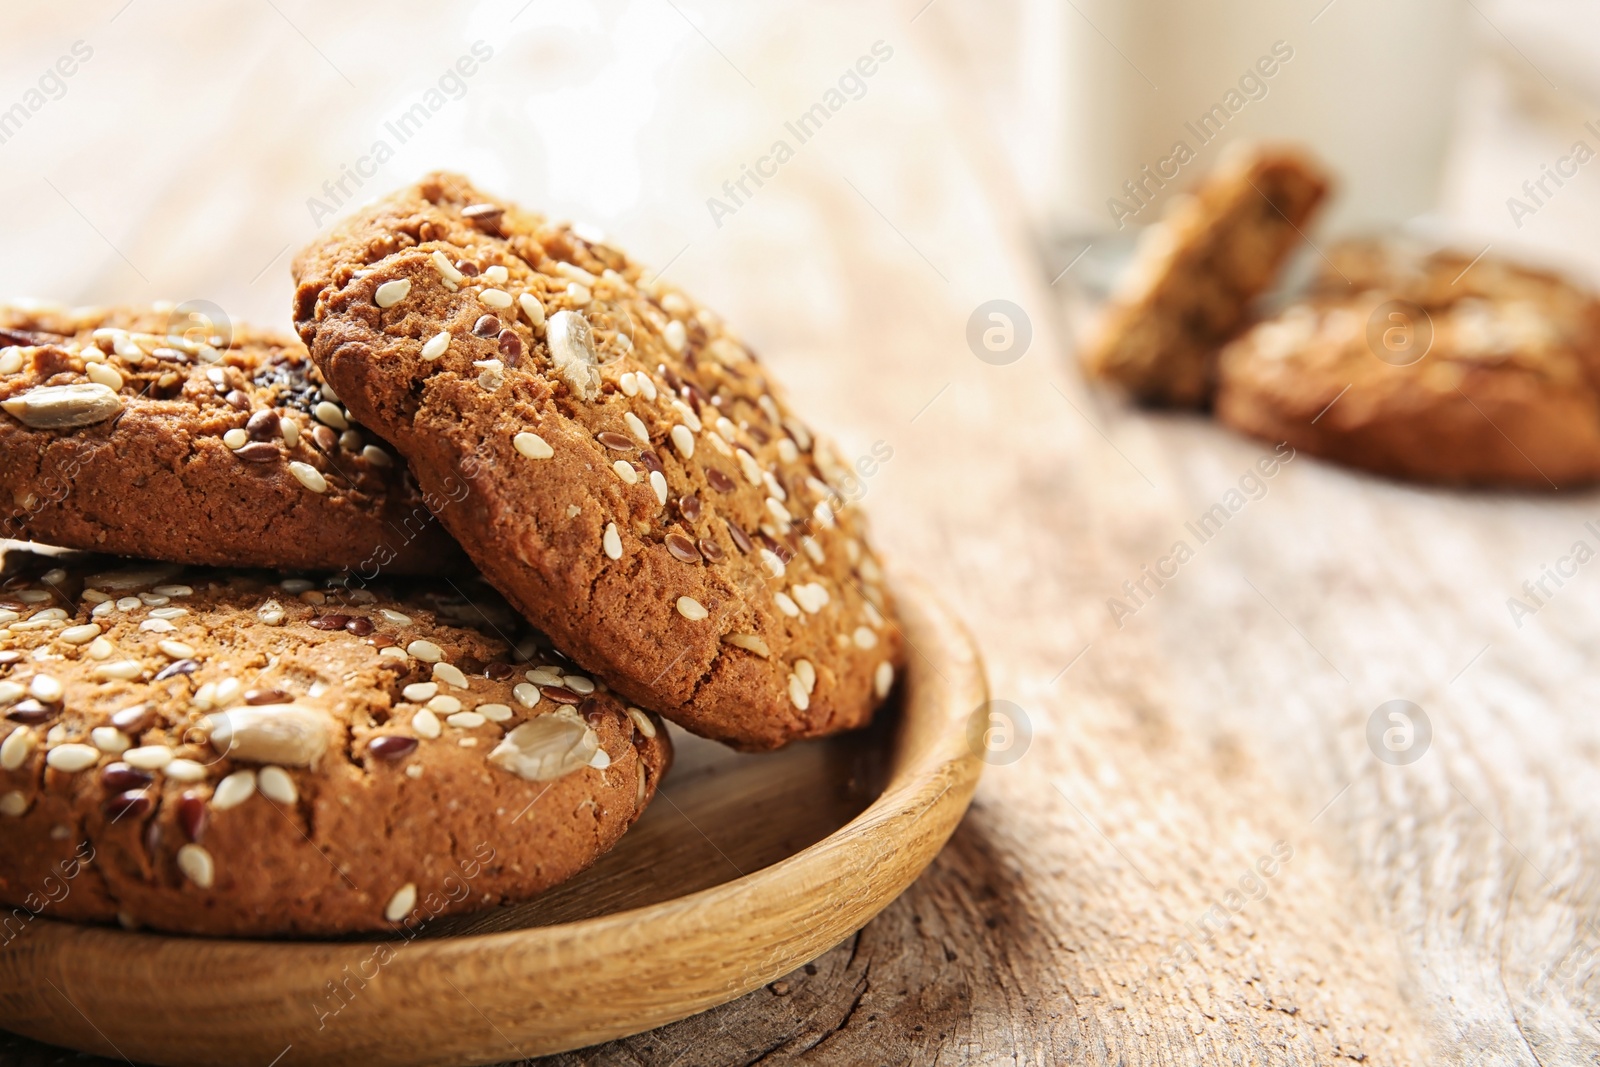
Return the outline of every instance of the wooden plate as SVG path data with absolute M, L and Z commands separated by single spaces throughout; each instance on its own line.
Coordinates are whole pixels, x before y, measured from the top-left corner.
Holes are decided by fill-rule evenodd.
M 411 941 L 247 942 L 161 936 L 35 920 L 0 948 L 0 1024 L 30 1037 L 95 1053 L 161 1064 L 479 1064 L 568 1050 L 654 1028 L 739 997 L 810 961 L 867 923 L 925 870 L 971 802 L 983 762 L 966 741 L 968 722 L 987 697 L 981 663 L 970 638 L 923 587 L 899 590 L 904 630 L 914 650 L 894 707 L 869 731 L 763 755 L 742 755 L 679 733 L 680 759 L 656 802 L 618 847 L 585 875 L 526 904 L 438 924 Z

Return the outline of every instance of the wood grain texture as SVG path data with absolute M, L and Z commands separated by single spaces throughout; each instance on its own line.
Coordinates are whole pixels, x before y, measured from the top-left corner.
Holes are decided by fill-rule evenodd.
M 388 171 L 392 185 L 445 163 L 526 202 L 591 217 L 735 322 L 814 418 L 856 456 L 882 438 L 896 454 L 866 485 L 878 539 L 901 566 L 934 580 L 982 642 L 995 694 L 1024 708 L 1034 736 L 1021 760 L 988 769 L 969 815 L 929 871 L 860 933 L 770 986 L 680 1023 L 543 1062 L 693 1067 L 745 1064 L 1514 1064 L 1591 1064 L 1599 1051 L 1596 789 L 1600 758 L 1593 659 L 1600 608 L 1589 566 L 1516 628 L 1505 604 L 1600 519 L 1600 495 L 1469 495 L 1410 489 L 1295 458 L 1120 629 L 1105 605 L 1245 475 L 1264 450 L 1200 419 L 1140 414 L 1080 386 L 1050 277 L 1040 272 L 976 102 L 1027 30 L 1015 3 L 900 5 L 683 6 L 692 26 L 665 4 L 594 13 L 590 28 L 548 27 L 543 5 L 476 8 L 473 28 L 402 3 L 380 20 L 307 21 L 308 5 L 281 4 L 360 88 L 349 87 L 266 6 L 229 8 L 237 50 L 222 49 L 209 20 L 140 19 L 140 0 L 105 39 L 104 69 L 152 55 L 236 102 L 213 115 L 151 78 L 75 84 L 53 128 L 37 124 L 0 178 L 14 259 L 0 265 L 0 285 L 69 299 L 209 295 L 246 318 L 288 314 L 282 269 L 249 284 L 281 245 L 310 235 L 303 203 L 419 85 L 390 75 L 396 56 L 425 71 L 449 61 L 461 36 L 493 31 L 501 62 Z M 897 50 L 868 90 L 722 227 L 706 220 L 705 200 L 881 37 Z M 1566 147 L 1506 153 L 1528 131 L 1500 126 L 1451 179 L 1459 202 L 1503 215 L 1503 197 Z M 587 172 L 561 101 L 496 70 L 539 71 L 559 91 L 614 82 L 624 60 L 655 80 L 591 119 L 614 166 Z M 995 296 L 1017 301 L 1033 320 L 1032 347 L 1010 366 L 980 364 L 964 339 L 972 309 Z M 1368 716 L 1396 696 L 1421 703 L 1435 728 L 1430 750 L 1409 767 L 1381 764 L 1367 745 Z M 50 61 L 59 29 L 40 17 L 0 41 L 22 70 Z M 1584 190 L 1572 187 L 1529 230 L 1554 244 L 1584 233 Z M 1228 897 L 1280 840 L 1295 851 L 1236 913 Z M 143 282 L 43 183 L 48 176 L 151 278 Z M 104 104 L 113 92 L 185 127 L 188 142 Z M 0 1038 L 0 1056 L 31 1067 L 65 1060 L 44 1047 Z M 108 157 L 150 161 L 108 183 L 94 164 Z M 599 178 L 643 174 L 632 200 Z M 219 148 L 197 179 L 194 144 Z M 655 48 L 622 50 L 642 26 Z

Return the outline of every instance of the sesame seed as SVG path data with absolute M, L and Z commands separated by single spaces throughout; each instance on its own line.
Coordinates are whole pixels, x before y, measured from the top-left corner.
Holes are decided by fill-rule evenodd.
M 214 810 L 221 811 L 229 810 L 242 804 L 257 792 L 257 774 L 251 770 L 243 770 L 231 774 L 222 779 L 216 787 L 211 800 L 211 806 Z
M 284 417 L 279 420 L 279 431 L 287 447 L 292 449 L 299 443 L 300 435 L 300 428 L 296 421 L 288 417 Z
M 524 682 L 516 685 L 513 690 L 513 696 L 523 707 L 532 708 L 539 703 L 541 696 L 539 688 L 532 683 Z
M 99 761 L 101 754 L 99 750 L 89 745 L 74 743 L 67 743 L 51 749 L 47 755 L 46 762 L 50 768 L 67 773 L 76 773 L 95 765 Z
M 97 681 L 124 680 L 131 680 L 138 677 L 142 672 L 142 665 L 136 661 L 130 660 L 123 660 L 102 664 L 94 668 L 92 672 L 93 679 Z
M 257 777 L 257 783 L 260 793 L 270 800 L 283 805 L 294 805 L 298 799 L 298 790 L 293 778 L 283 768 L 268 765 L 260 770 Z
M 625 460 L 618 460 L 613 463 L 613 471 L 627 484 L 632 485 L 638 482 L 638 474 L 632 464 Z
M 87 365 L 85 372 L 90 381 L 115 391 L 121 389 L 123 384 L 123 378 L 117 370 L 103 363 L 96 363 L 92 362 Z
M 116 606 L 114 602 L 108 600 L 97 604 L 91 612 L 91 616 L 97 618 L 103 618 L 111 614 L 116 610 Z
M 766 642 L 758 635 L 746 633 L 730 633 L 722 639 L 728 643 L 736 647 L 744 649 L 764 658 L 770 657 L 770 649 Z
M 155 586 L 151 591 L 158 595 L 181 598 L 193 595 L 194 590 L 191 586 L 178 584 Z
M 642 421 L 633 412 L 626 412 L 623 417 L 625 425 L 631 434 L 641 443 L 646 445 L 650 444 L 650 435 Z
M 379 609 L 378 614 L 386 621 L 392 624 L 402 626 L 407 626 L 412 625 L 412 618 L 400 612 L 389 609 Z
M 317 403 L 313 409 L 314 417 L 319 421 L 337 431 L 343 431 L 349 428 L 348 422 L 339 406 L 331 402 L 324 400 Z
M 397 646 L 387 646 L 378 650 L 379 658 L 388 658 L 406 662 L 408 658 L 404 650 Z
M 222 438 L 224 445 L 231 450 L 236 451 L 250 443 L 247 431 L 242 428 L 232 428 L 225 432 Z
M 810 701 L 810 696 L 798 675 L 791 674 L 788 680 L 788 691 L 791 701 L 797 709 L 804 711 L 808 709 Z
M 375 292 L 374 300 L 378 307 L 386 309 L 393 306 L 406 298 L 410 291 L 412 282 L 408 279 L 398 279 L 386 282 L 380 285 Z
M 581 695 L 590 695 L 597 689 L 595 683 L 585 676 L 572 674 L 563 676 L 562 681 L 564 687 Z
M 456 268 L 441 250 L 434 250 L 430 257 L 430 261 L 438 273 L 446 279 L 459 285 L 465 280 L 465 275 Z
M 177 852 L 177 864 L 180 870 L 193 884 L 202 889 L 211 889 L 214 883 L 215 865 L 212 856 L 206 849 L 197 844 L 190 843 L 182 846 Z
M 619 380 L 619 386 L 624 395 L 630 398 L 639 395 L 640 389 L 635 373 L 630 371 L 622 374 Z
M 487 721 L 485 716 L 474 711 L 460 711 L 449 715 L 447 722 L 453 727 L 464 729 L 470 729 L 483 726 Z
M 0 815 L 15 818 L 25 814 L 29 806 L 28 798 L 20 792 L 13 791 L 0 796 Z
M 789 617 L 798 617 L 801 613 L 799 607 L 791 597 L 782 591 L 774 593 L 774 600 L 780 610 Z
M 827 605 L 830 599 L 827 589 L 818 582 L 795 585 L 792 590 L 793 599 L 808 613 L 815 614 L 821 611 L 823 607 Z
M 761 468 L 752 455 L 741 447 L 736 453 L 741 469 L 749 483 L 753 485 L 759 485 L 763 482 Z
M 654 402 L 658 396 L 657 388 L 653 379 L 647 373 L 639 372 L 636 376 L 636 382 L 640 392 L 647 401 Z
M 462 710 L 461 701 L 455 697 L 441 694 L 429 699 L 426 705 L 427 709 L 440 714 L 452 715 Z
M 611 759 L 608 753 L 603 749 L 598 749 L 591 758 L 588 765 L 592 768 L 600 770 L 604 770 L 610 767 L 611 763 Z
M 184 783 L 192 783 L 202 781 L 206 776 L 206 771 L 203 765 L 195 761 L 179 758 L 175 758 L 170 761 L 163 770 L 166 776 L 172 780 Z
M 770 495 L 781 501 L 787 501 L 787 493 L 772 471 L 763 471 L 763 480 Z
M 406 685 L 402 691 L 403 698 L 409 701 L 419 703 L 425 702 L 437 695 L 439 688 L 437 682 L 422 682 Z
M 859 649 L 870 650 L 878 644 L 878 636 L 870 627 L 860 626 L 854 630 L 853 639 L 855 644 Z
M 815 537 L 807 536 L 802 542 L 802 548 L 808 557 L 819 566 L 825 562 L 825 555 L 821 546 Z
M 700 419 L 692 407 L 680 400 L 672 400 L 672 406 L 679 414 L 691 430 L 699 433 L 703 427 Z
M 697 600 L 688 596 L 680 596 L 676 602 L 676 608 L 680 615 L 691 621 L 700 621 L 706 619 L 710 612 Z
M 61 683 L 50 675 L 40 674 L 33 677 L 29 687 L 29 693 L 36 699 L 45 703 L 54 703 L 61 700 L 64 692 Z
M 442 731 L 440 723 L 435 713 L 426 707 L 417 711 L 413 716 L 411 722 L 411 728 L 418 735 L 426 739 L 435 739 L 439 737 Z
M 306 488 L 316 493 L 324 493 L 328 488 L 328 484 L 324 477 L 317 469 L 306 463 L 298 461 L 292 461 L 288 463 L 289 472 Z
M 669 322 L 663 331 L 663 338 L 669 348 L 675 355 L 682 352 L 687 342 L 686 329 L 681 321 L 674 320 Z
M 615 523 L 608 523 L 603 535 L 602 544 L 606 556 L 613 560 L 619 560 L 622 555 L 622 546 L 619 533 Z
M 884 660 L 876 669 L 874 675 L 874 692 L 879 699 L 886 697 L 892 687 L 894 679 L 894 668 L 890 662 Z
M 673 426 L 670 437 L 676 449 L 687 459 L 693 457 L 695 445 L 693 434 L 686 425 L 680 424 Z
M 168 633 L 173 632 L 177 629 L 170 621 L 163 619 L 148 619 L 140 623 L 139 628 L 140 632 Z
M 19 347 L 8 347 L 0 350 L 0 374 L 10 375 L 19 371 L 23 365 L 24 357 Z
M 516 434 L 513 439 L 514 448 L 524 456 L 531 459 L 548 459 L 554 456 L 553 448 L 539 435 L 531 432 L 524 431 Z
M 786 436 L 777 441 L 777 449 L 779 457 L 782 462 L 791 464 L 797 461 L 799 457 L 798 449 L 792 440 Z
M 509 269 L 503 265 L 495 264 L 483 270 L 483 278 L 492 285 L 504 285 L 509 279 Z
M 0 704 L 9 704 L 21 699 L 27 689 L 19 683 L 11 681 L 0 681 Z
M 123 761 L 138 769 L 147 770 L 159 770 L 168 767 L 174 760 L 173 749 L 164 745 L 155 745 L 128 749 L 122 756 Z
M 119 755 L 131 748 L 131 742 L 122 732 L 114 727 L 104 726 L 91 729 L 91 741 L 97 749 L 108 754 Z
M 480 292 L 478 298 L 483 305 L 499 310 L 503 310 L 510 307 L 513 301 L 509 294 L 501 290 L 490 288 Z
M 508 721 L 512 716 L 512 709 L 505 704 L 493 703 L 478 705 L 476 711 L 486 719 L 498 723 Z
M 668 485 L 663 472 L 659 471 L 651 471 L 649 475 L 649 483 L 656 494 L 661 505 L 665 506 L 668 500 L 669 492 Z
M 397 923 L 405 919 L 414 909 L 417 899 L 417 889 L 415 885 L 408 883 L 400 889 L 392 896 L 385 909 L 384 915 L 387 921 Z
M 432 675 L 436 680 L 441 680 L 455 688 L 465 689 L 469 687 L 464 673 L 457 667 L 448 663 L 440 662 L 433 665 Z
M 37 747 L 37 736 L 30 727 L 22 726 L 14 730 L 0 745 L 0 769 L 9 772 L 16 771 L 30 758 Z
M 765 501 L 767 511 L 782 532 L 787 532 L 792 523 L 792 518 L 781 502 L 774 497 L 768 496 Z
M 570 282 L 567 286 L 565 292 L 570 301 L 580 306 L 584 306 L 590 303 L 592 299 L 592 294 L 589 287 L 577 282 Z
M 541 302 L 532 293 L 524 292 L 518 298 L 519 305 L 527 317 L 530 324 L 536 328 L 542 326 L 546 320 L 545 311 Z
M 781 557 L 769 549 L 761 548 L 758 553 L 761 560 L 775 578 L 780 578 L 784 576 L 787 567 Z
M 406 646 L 406 652 L 413 657 L 427 663 L 436 663 L 443 659 L 443 653 L 439 646 L 430 641 L 422 640 L 416 640 Z
M 95 639 L 101 632 L 100 626 L 93 623 L 65 628 L 59 635 L 59 639 L 68 644 L 75 645 L 87 644 Z
M 188 610 L 182 607 L 166 606 L 156 608 L 149 613 L 151 617 L 166 620 L 178 618 L 188 614 Z
M 442 331 L 426 341 L 421 350 L 420 355 L 422 359 L 431 361 L 440 358 L 448 349 L 452 339 L 451 334 L 447 331 Z
M 817 678 L 814 666 L 809 660 L 800 659 L 795 661 L 794 668 L 794 675 L 800 679 L 808 694 L 813 694 Z

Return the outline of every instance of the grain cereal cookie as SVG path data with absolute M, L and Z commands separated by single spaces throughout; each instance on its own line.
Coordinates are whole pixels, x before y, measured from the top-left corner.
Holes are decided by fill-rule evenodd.
M 175 307 L 94 309 L 0 306 L 0 535 L 70 547 L 200 564 L 348 569 L 370 579 L 380 572 L 438 572 L 464 563 L 395 454 L 352 422 L 297 340 L 216 322 L 199 329 Z
M 405 454 L 423 489 L 434 492 L 467 456 L 482 456 L 487 472 L 439 516 L 494 585 L 554 642 L 624 695 L 697 732 L 750 750 L 863 725 L 892 684 L 902 645 L 862 516 L 838 492 L 850 469 L 794 415 L 760 363 L 720 320 L 597 239 L 485 195 L 458 177 L 440 174 L 375 203 L 300 254 L 295 320 L 318 365 L 355 415 Z
M 1081 359 L 1089 375 L 1118 384 L 1142 402 L 1175 407 L 1203 407 L 1214 392 L 1217 351 L 1248 324 L 1253 301 L 1270 287 L 1330 189 L 1330 180 L 1319 163 L 1297 147 L 1237 144 L 1194 194 L 1172 199 L 1162 220 L 1143 233 L 1134 265 L 1082 349 Z
M 57 558 L 14 549 L 6 555 L 0 594 L 0 899 L 13 920 L 34 915 L 203 935 L 262 936 L 412 928 L 432 917 L 524 899 L 585 869 L 616 842 L 649 802 L 672 754 L 663 723 L 613 696 L 536 642 L 512 647 L 495 634 L 517 621 L 486 585 L 459 582 L 439 596 L 410 579 L 380 591 L 255 571 L 200 569 L 99 557 Z
M 1342 299 L 1322 298 L 1289 308 L 1281 317 L 1260 324 L 1230 345 L 1222 354 L 1216 414 L 1222 421 L 1246 433 L 1383 475 L 1435 483 L 1541 489 L 1566 488 L 1600 479 L 1600 391 L 1597 387 L 1595 335 L 1585 328 L 1576 290 L 1563 284 L 1555 304 L 1542 298 L 1537 289 L 1504 299 L 1472 295 L 1423 309 L 1398 294 L 1422 292 L 1417 288 L 1373 289 Z

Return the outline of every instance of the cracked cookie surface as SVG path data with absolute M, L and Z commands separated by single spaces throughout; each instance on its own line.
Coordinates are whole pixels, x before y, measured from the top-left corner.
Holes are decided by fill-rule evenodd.
M 724 324 L 608 245 L 479 192 L 460 177 L 438 174 L 375 203 L 308 248 L 296 261 L 296 323 L 314 358 L 356 416 L 405 454 L 425 490 L 459 480 L 465 493 L 438 514 L 496 588 L 558 645 L 625 695 L 698 733 L 747 749 L 761 749 L 863 725 L 891 688 L 902 644 L 860 510 L 839 491 L 850 469 L 792 413 L 764 368 Z
M 107 557 L 54 557 L 12 549 L 0 578 L 0 904 L 50 916 L 212 936 L 326 935 L 417 926 L 438 916 L 524 899 L 581 871 L 614 844 L 648 804 L 672 756 L 664 724 L 597 685 L 534 636 L 481 580 L 363 587 L 251 572 L 139 563 Z
M 349 570 L 368 580 L 381 571 L 438 574 L 466 562 L 429 511 L 424 497 L 394 452 L 351 421 L 296 339 L 246 327 L 194 326 L 171 307 L 139 308 L 0 307 L 0 535 L 83 549 L 201 564 Z

